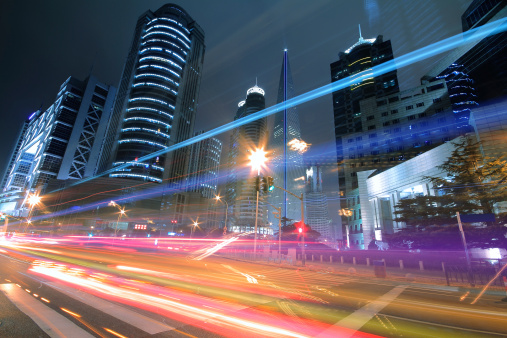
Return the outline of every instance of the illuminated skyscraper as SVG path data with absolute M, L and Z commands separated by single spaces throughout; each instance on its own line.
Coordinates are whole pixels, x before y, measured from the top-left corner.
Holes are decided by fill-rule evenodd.
M 330 239 L 332 238 L 331 223 L 328 213 L 328 204 L 326 196 L 322 190 L 322 172 L 319 166 L 311 165 L 306 171 L 305 181 L 306 183 L 305 199 L 307 224 L 310 225 L 313 230 L 315 230 L 321 234 L 321 238 Z
M 91 76 L 82 81 L 70 76 L 60 87 L 55 102 L 45 111 L 39 110 L 33 113 L 23 127 L 22 137 L 18 142 L 12 158 L 5 182 L 4 190 L 30 191 L 41 188 L 52 179 L 79 179 L 95 175 L 101 147 L 109 115 L 117 88 L 99 82 L 95 77 Z
M 138 161 L 144 156 L 163 149 L 189 138 L 193 130 L 202 70 L 205 47 L 204 42 L 204 32 L 190 16 L 179 6 L 172 4 L 166 4 L 154 12 L 148 11 L 141 15 L 137 22 L 131 47 L 124 68 L 104 148 L 104 156 L 101 165 L 102 170 L 121 165 L 128 166 L 115 171 L 109 176 L 137 179 L 156 182 L 160 182 L 164 179 L 180 177 L 186 173 L 189 149 L 185 148 L 144 161 Z
M 296 150 L 292 150 L 288 143 L 294 140 L 301 140 L 301 134 L 299 116 L 296 107 L 290 107 L 276 114 L 270 149 L 271 153 L 272 173 L 275 185 L 283 188 L 299 196 L 304 190 L 304 172 L 302 154 Z M 301 220 L 300 201 L 279 189 L 275 189 L 269 196 L 270 203 L 276 206 L 282 208 L 282 216 L 294 220 Z M 287 101 L 295 96 L 294 86 L 288 56 L 287 50 L 284 50 L 283 60 L 278 91 L 277 103 L 281 103 Z M 272 213 L 269 213 L 269 222 L 277 226 L 278 222 Z
M 232 131 L 228 160 L 229 171 L 227 179 L 226 198 L 229 208 L 229 230 L 237 232 L 248 232 L 254 230 L 256 214 L 256 200 L 255 179 L 257 172 L 253 173 L 249 165 L 249 155 L 257 148 L 266 148 L 267 134 L 267 122 L 266 118 L 262 118 L 237 128 Z M 238 104 L 238 109 L 235 118 L 237 120 L 257 112 L 265 108 L 264 90 L 256 85 L 248 90 L 246 100 L 242 101 Z M 261 193 L 259 197 L 258 218 L 259 233 L 269 233 L 270 229 L 263 227 L 267 221 L 264 203 L 265 197 Z M 261 171 L 261 175 L 266 174 Z
M 379 76 L 366 78 L 360 82 L 340 90 L 333 93 L 333 102 L 335 129 L 335 134 L 337 153 L 337 160 L 339 167 L 339 188 L 342 193 L 345 193 L 344 189 L 346 185 L 343 170 L 340 170 L 344 160 L 344 147 L 342 139 L 344 135 L 351 133 L 364 131 L 361 116 L 360 101 L 367 98 L 375 96 L 383 96 L 393 94 L 399 91 L 397 75 L 397 71 L 395 70 Z M 390 40 L 384 41 L 382 35 L 371 39 L 365 39 L 360 35 L 359 40 L 344 52 L 339 52 L 339 60 L 331 64 L 331 81 L 334 82 L 348 77 L 363 76 L 371 72 L 373 67 L 393 59 L 393 53 Z

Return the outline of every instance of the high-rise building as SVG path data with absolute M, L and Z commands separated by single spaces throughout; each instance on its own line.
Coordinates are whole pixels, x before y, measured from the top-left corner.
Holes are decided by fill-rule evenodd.
M 216 138 L 212 137 L 192 144 L 190 151 L 190 156 L 187 180 L 187 191 L 200 192 L 204 198 L 215 198 L 217 193 L 218 177 L 222 147 L 222 142 Z M 197 136 L 204 133 L 204 131 L 198 131 L 193 136 Z
M 282 187 L 298 196 L 304 191 L 304 167 L 302 155 L 299 151 L 289 146 L 290 142 L 301 142 L 301 134 L 299 116 L 295 106 L 279 111 L 275 116 L 274 129 L 270 139 L 271 141 L 270 150 L 272 174 L 276 186 Z M 301 216 L 300 203 L 296 198 L 279 189 L 274 189 L 269 196 L 270 203 L 277 207 L 282 207 L 282 217 L 295 220 L 300 220 Z M 294 97 L 295 93 L 291 70 L 288 58 L 288 53 L 285 48 L 283 58 L 278 91 L 277 103 L 282 103 Z M 268 213 L 269 222 L 276 226 L 278 222 L 272 213 Z
M 6 168 L 3 175 L 1 190 L 4 191 L 10 174 L 13 168 L 16 164 L 16 161 L 18 153 L 19 152 L 29 126 L 29 118 L 23 122 L 21 127 L 15 144 L 12 150 L 8 166 Z M 30 115 L 31 116 L 37 115 L 38 111 Z
M 31 115 L 19 148 L 14 153 L 14 166 L 10 169 L 4 190 L 29 190 L 41 187 L 51 179 L 79 179 L 95 175 L 107 123 L 113 102 L 116 91 L 114 87 L 100 83 L 95 77 L 91 76 L 83 81 L 70 76 L 61 86 L 54 104 L 45 111 L 40 110 Z
M 339 187 L 341 195 L 346 194 L 346 178 L 342 169 L 344 158 L 343 150 L 345 146 L 343 142 L 343 136 L 350 133 L 365 131 L 363 124 L 359 102 L 364 99 L 375 96 L 382 96 L 397 93 L 399 89 L 397 71 L 393 70 L 377 77 L 372 76 L 350 86 L 333 93 L 333 103 L 337 156 L 339 180 Z M 371 73 L 373 67 L 393 59 L 393 53 L 390 40 L 384 41 L 382 35 L 371 39 L 365 39 L 360 35 L 359 40 L 344 52 L 339 52 L 339 60 L 331 64 L 331 81 L 335 82 L 348 77 L 352 78 L 366 75 Z
M 252 171 L 249 165 L 249 157 L 252 151 L 258 148 L 266 148 L 267 140 L 267 122 L 266 118 L 261 118 L 233 130 L 232 132 L 228 157 L 228 163 L 229 171 L 227 179 L 226 198 L 229 208 L 229 230 L 237 232 L 246 232 L 253 231 L 255 226 L 256 210 L 256 198 L 255 181 L 257 174 Z M 238 104 L 238 109 L 235 118 L 237 120 L 257 112 L 265 108 L 265 91 L 256 85 L 248 90 L 246 99 Z M 267 216 L 265 210 L 264 200 L 266 196 L 259 194 L 258 221 L 258 228 L 259 233 L 272 233 L 271 229 L 265 226 L 267 223 Z
M 376 77 L 366 77 L 362 81 L 333 93 L 333 104 L 338 173 L 339 190 L 341 207 L 340 211 L 347 209 L 347 196 L 351 189 L 356 189 L 358 185 L 356 176 L 345 174 L 346 165 L 344 137 L 348 134 L 366 131 L 368 127 L 363 125 L 364 120 L 361 112 L 360 101 L 372 97 L 394 94 L 399 91 L 399 87 L 396 69 Z M 373 67 L 393 59 L 393 53 L 390 40 L 384 41 L 382 35 L 369 39 L 364 39 L 359 30 L 359 40 L 344 52 L 339 52 L 339 60 L 330 65 L 331 73 L 331 81 L 335 82 L 348 77 L 352 78 L 371 74 Z M 342 226 L 347 227 L 347 219 L 342 212 Z
M 218 205 L 216 201 L 219 169 L 222 147 L 222 142 L 216 138 L 212 137 L 195 143 L 191 146 L 189 160 L 189 167 L 188 171 L 186 193 L 182 194 L 185 198 L 185 202 L 184 215 L 175 215 L 175 220 L 193 220 L 199 223 L 201 228 L 209 229 L 219 227 L 217 212 Z M 195 136 L 202 134 L 204 131 L 195 132 Z
M 104 156 L 101 162 L 101 171 L 120 165 L 127 166 L 113 172 L 109 176 L 160 182 L 165 179 L 180 179 L 187 173 L 188 155 L 189 148 L 185 148 L 144 161 L 138 161 L 142 157 L 161 150 L 189 138 L 193 130 L 205 51 L 204 32 L 185 10 L 175 4 L 166 4 L 154 12 L 148 11 L 141 15 L 138 19 L 129 53 L 125 64 L 108 131 L 107 139 L 104 146 Z
M 314 230 L 315 230 L 321 234 L 321 238 L 331 240 L 333 236 L 333 233 L 331 227 L 331 221 L 328 214 L 328 205 L 327 198 L 322 189 L 322 172 L 320 166 L 312 165 L 306 169 L 305 181 L 306 185 L 305 192 L 306 222 Z
M 503 32 L 491 35 L 476 42 L 468 43 L 454 49 L 442 58 L 426 75 L 430 78 L 448 76 L 448 79 L 454 79 L 469 78 L 473 80 L 476 97 L 472 99 L 480 104 L 507 96 L 507 32 Z M 473 0 L 462 16 L 462 28 L 464 33 L 476 28 L 479 32 L 485 29 L 484 25 L 494 23 L 507 17 L 507 0 Z M 456 88 L 466 89 L 466 86 Z M 454 74 L 455 70 L 459 74 Z M 449 83 L 449 88 L 453 86 Z

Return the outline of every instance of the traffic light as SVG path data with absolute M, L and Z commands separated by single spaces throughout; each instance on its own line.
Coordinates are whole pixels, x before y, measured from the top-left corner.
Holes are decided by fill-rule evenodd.
M 261 180 L 259 176 L 258 175 L 255 179 L 255 191 L 258 191 L 256 192 L 260 191 L 260 186 Z
M 266 182 L 267 190 L 269 191 L 273 191 L 274 189 L 274 181 L 273 177 L 268 176 L 267 178 L 266 176 Z
M 294 223 L 295 228 L 296 228 L 295 230 L 298 235 L 302 235 L 307 232 L 307 229 L 304 223 L 304 222 L 299 221 L 299 222 Z
M 262 190 L 264 193 L 268 193 L 268 188 L 267 179 L 266 177 L 262 177 L 261 182 L 262 186 Z

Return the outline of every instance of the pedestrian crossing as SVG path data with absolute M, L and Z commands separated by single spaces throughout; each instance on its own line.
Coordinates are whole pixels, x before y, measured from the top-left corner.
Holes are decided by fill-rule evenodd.
M 25 290 L 12 283 L 0 284 L 0 291 L 4 293 L 11 302 L 21 311 L 27 315 L 47 334 L 51 337 L 58 337 L 92 338 L 94 336 L 81 328 L 59 313 L 45 305 Z
M 315 285 L 325 287 L 334 287 L 353 282 L 357 282 L 356 278 L 324 273 L 282 268 L 273 268 L 269 269 L 264 269 L 253 271 L 247 271 L 246 273 L 255 277 L 260 281 L 274 281 L 283 282 L 287 285 L 302 287 L 310 285 Z
M 36 284 L 42 283 L 51 289 L 46 288 L 46 295 L 41 291 L 34 292 L 28 289 L 33 288 L 22 283 L 2 278 L 0 282 L 0 292 L 23 313 L 29 317 L 34 323 L 50 337 L 71 337 L 82 338 L 101 336 L 108 336 L 104 331 L 119 337 L 126 336 L 132 337 L 129 332 L 143 332 L 142 336 L 158 335 L 156 336 L 174 335 L 179 336 L 179 332 L 186 324 L 174 321 L 162 322 L 163 317 L 150 315 L 145 311 L 132 307 L 126 306 L 79 289 L 60 282 L 37 280 Z M 328 304 L 323 295 L 334 296 L 328 288 L 353 281 L 353 279 L 326 274 L 273 267 L 244 268 L 241 264 L 232 264 L 223 267 L 222 277 L 234 283 L 239 282 L 280 291 L 280 298 L 275 294 L 265 297 L 257 297 L 258 303 L 280 302 L 284 314 L 296 320 L 290 306 L 285 306 L 291 299 L 315 302 L 322 304 Z M 214 300 L 208 298 L 202 306 L 203 311 L 219 312 L 226 308 L 233 313 L 238 313 L 253 306 L 239 303 L 231 303 L 224 300 Z M 113 317 L 116 321 L 116 327 L 97 324 L 102 327 L 97 328 L 91 316 L 100 316 Z M 58 293 L 68 297 L 65 302 L 74 306 L 69 307 L 53 299 Z M 123 331 L 118 329 L 119 322 L 123 323 Z M 86 324 L 86 320 L 93 322 L 93 326 Z M 286 296 L 292 294 L 298 297 Z M 87 305 L 86 311 L 82 308 Z

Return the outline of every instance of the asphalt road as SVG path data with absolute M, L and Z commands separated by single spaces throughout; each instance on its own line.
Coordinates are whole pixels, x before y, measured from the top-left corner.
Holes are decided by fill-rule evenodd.
M 496 337 L 507 335 L 507 304 L 497 296 L 486 293 L 473 305 L 477 293 L 434 285 L 424 285 L 360 276 L 264 265 L 234 260 L 201 254 L 217 243 L 202 244 L 160 243 L 156 248 L 145 244 L 119 245 L 115 242 L 98 245 L 76 241 L 37 241 L 11 241 L 0 243 L 0 337 L 263 337 L 372 337 L 376 336 L 399 337 Z

